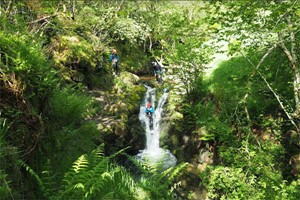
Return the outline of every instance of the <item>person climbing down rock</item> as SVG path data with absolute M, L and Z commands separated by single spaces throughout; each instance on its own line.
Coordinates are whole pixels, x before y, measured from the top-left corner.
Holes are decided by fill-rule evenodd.
M 154 109 L 149 101 L 147 104 L 147 106 L 145 110 L 147 116 L 149 117 L 149 115 L 152 115 L 154 111 Z
M 146 115 L 149 119 L 149 126 L 150 130 L 153 130 L 153 117 L 154 109 L 151 104 L 152 103 L 148 102 L 145 110 L 146 114 Z

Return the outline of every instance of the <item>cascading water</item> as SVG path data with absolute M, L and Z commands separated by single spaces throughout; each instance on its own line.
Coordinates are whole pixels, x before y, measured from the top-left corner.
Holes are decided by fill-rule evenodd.
M 145 125 L 146 141 L 146 148 L 140 152 L 137 156 L 138 159 L 150 165 L 157 165 L 164 169 L 166 169 L 175 165 L 177 161 L 175 157 L 170 151 L 166 149 L 160 148 L 159 144 L 161 128 L 161 122 L 163 107 L 168 97 L 168 93 L 166 89 L 165 89 L 163 94 L 160 98 L 155 108 L 156 96 L 156 89 L 146 86 L 147 90 L 143 101 L 140 107 L 139 120 Z M 150 121 L 145 112 L 146 105 L 149 101 L 155 110 L 153 114 L 153 130 L 150 129 Z

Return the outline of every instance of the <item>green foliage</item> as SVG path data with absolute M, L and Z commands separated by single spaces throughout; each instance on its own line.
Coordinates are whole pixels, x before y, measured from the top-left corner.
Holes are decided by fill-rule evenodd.
M 13 0 L 9 2 L 11 3 L 6 2 L 2 2 L 0 9 L 1 14 L 0 15 L 0 29 L 5 31 L 6 32 L 11 34 L 20 33 L 20 35 L 28 33 L 25 27 L 28 25 L 24 20 L 24 19 L 28 19 L 34 15 L 29 15 L 32 14 L 27 11 L 29 11 L 26 7 L 26 2 L 23 0 L 18 1 L 14 0 Z
M 31 114 L 40 114 L 43 110 L 46 100 L 54 87 L 58 84 L 58 79 L 55 78 L 55 72 L 50 67 L 39 41 L 35 40 L 28 35 L 8 34 L 0 31 L 0 47 L 1 51 L 0 56 L 1 71 L 3 73 L 3 77 L 2 81 L 4 82 L 3 90 L 11 91 L 15 91 L 15 98 L 18 99 L 22 98 L 25 99 L 22 103 L 32 107 Z M 17 102 L 11 101 L 6 103 L 12 105 Z M 23 108 L 22 112 L 29 112 Z M 9 81 L 12 84 L 8 84 Z
M 212 81 L 213 85 L 213 89 L 217 99 L 221 100 L 222 112 L 228 115 L 232 114 L 240 102 L 244 97 L 249 90 L 248 85 L 249 78 L 251 74 L 251 68 L 250 64 L 247 64 L 244 59 L 240 58 L 235 58 L 227 62 L 227 60 L 219 66 L 213 73 Z M 257 95 L 259 94 L 254 94 Z
M 92 46 L 85 40 L 81 37 L 76 35 L 62 35 L 55 38 L 54 37 L 52 43 L 53 53 L 53 57 L 54 61 L 58 66 L 62 66 L 68 64 L 76 62 L 78 66 L 78 64 L 85 61 L 92 66 L 95 65 L 95 61 L 91 58 L 95 58 L 94 55 L 95 51 L 94 53 Z
M 233 58 L 229 61 L 223 62 L 214 72 L 211 81 L 216 98 L 219 100 L 224 118 L 229 119 L 235 115 L 239 118 L 239 115 L 243 116 L 244 107 L 247 107 L 250 112 L 250 116 L 256 116 L 272 110 L 277 111 L 279 106 L 273 95 L 251 65 L 244 58 L 238 57 L 240 58 Z M 272 87 L 281 94 L 285 96 L 287 100 L 283 99 L 289 106 L 290 102 L 288 99 L 292 98 L 292 91 L 289 82 L 284 83 L 283 79 L 291 76 L 291 72 L 287 68 L 284 74 L 277 73 L 278 68 L 272 67 L 275 63 L 279 64 L 276 58 L 276 53 L 274 59 L 270 58 L 265 61 L 265 66 L 259 71 L 263 71 L 268 81 L 273 82 Z M 256 56 L 251 56 L 252 60 L 256 60 Z M 245 99 L 245 94 L 248 94 L 247 99 Z M 285 65 L 285 62 L 282 62 L 281 65 Z
M 163 9 L 158 11 L 161 17 L 157 19 L 157 23 L 153 24 L 154 34 L 158 40 L 159 46 L 151 51 L 153 57 L 158 60 L 166 59 L 165 63 L 169 63 L 168 70 L 168 74 L 173 75 L 181 81 L 185 90 L 185 92 L 189 94 L 194 87 L 193 82 L 201 77 L 204 68 L 204 64 L 207 64 L 210 60 L 211 53 L 213 48 L 205 43 L 211 37 L 206 34 L 206 27 L 203 20 L 205 14 L 204 13 L 195 2 L 177 2 L 171 1 L 162 6 Z
M 10 195 L 11 195 L 11 191 L 10 191 L 11 189 L 9 185 L 10 181 L 7 180 L 7 174 L 4 173 L 3 170 L 0 170 L 0 194 L 1 198 L 5 199 L 9 199 Z
M 284 152 L 283 148 L 281 145 L 271 142 L 262 143 L 261 146 L 255 145 L 249 141 L 243 140 L 240 147 L 230 147 L 222 146 L 220 149 L 220 155 L 221 159 L 224 164 L 223 166 L 210 167 L 205 173 L 200 176 L 203 178 L 203 184 L 208 190 L 208 198 L 227 199 L 275 199 L 281 196 L 288 196 L 288 199 L 297 199 L 297 190 L 295 190 L 296 182 L 292 182 L 290 186 L 286 185 L 286 182 L 280 174 L 281 165 L 279 161 L 283 158 Z
M 233 54 L 240 51 L 245 51 L 245 50 L 251 54 L 256 52 L 277 42 L 278 38 L 276 37 L 278 32 L 283 32 L 287 33 L 300 25 L 297 22 L 299 10 L 299 5 L 291 1 L 286 1 L 282 2 L 261 0 L 263 1 L 254 1 L 224 2 L 216 1 L 209 6 L 214 7 L 208 11 L 207 20 L 210 24 L 215 27 L 215 35 L 217 35 L 219 40 L 225 40 L 229 42 L 229 46 L 234 47 L 231 49 Z M 287 26 L 286 19 L 285 17 L 288 12 L 291 26 Z M 285 42 L 289 42 L 290 37 L 284 38 Z M 218 24 L 218 26 L 214 26 L 214 25 Z
M 118 165 L 114 164 L 112 159 L 119 155 L 127 149 L 124 149 L 108 157 L 104 155 L 103 144 L 98 147 L 89 154 L 85 154 L 79 157 L 73 164 L 70 170 L 65 174 L 60 187 L 54 186 L 56 185 L 52 183 L 54 180 L 50 170 L 44 170 L 44 173 L 39 177 L 29 166 L 24 163 L 22 164 L 31 175 L 35 177 L 44 193 L 45 196 L 50 199 L 93 199 L 97 198 L 102 199 L 160 199 L 173 199 L 171 194 L 176 188 L 176 184 L 171 187 L 175 178 L 179 175 L 183 168 L 187 166 L 187 163 L 181 164 L 175 167 L 166 170 L 162 172 L 158 172 L 156 168 L 150 169 L 135 162 L 140 168 L 144 174 L 142 176 L 139 180 L 134 179 L 126 169 Z M 45 186 L 52 187 L 54 188 L 48 188 Z
M 214 72 L 211 78 L 212 88 L 214 93 L 213 100 L 209 103 L 201 102 L 193 106 L 194 110 L 189 110 L 190 113 L 194 113 L 194 121 L 202 122 L 206 129 L 210 127 L 216 127 L 218 137 L 214 138 L 219 142 L 218 151 L 219 161 L 218 165 L 209 167 L 205 173 L 201 174 L 203 181 L 203 185 L 208 190 L 207 197 L 214 199 L 275 199 L 279 196 L 290 196 L 286 199 L 296 199 L 297 193 L 294 186 L 295 182 L 287 183 L 281 174 L 285 164 L 283 162 L 286 151 L 280 142 L 282 138 L 280 134 L 282 131 L 282 119 L 277 118 L 279 106 L 273 95 L 262 80 L 258 75 L 256 70 L 251 66 L 245 58 L 234 58 L 229 61 L 223 62 Z M 285 66 L 286 62 L 279 62 L 275 56 L 281 53 L 276 52 L 270 58 L 266 59 L 264 63 L 259 70 L 265 77 L 267 81 L 271 82 L 274 90 L 287 98 L 282 100 L 288 105 L 292 96 L 292 90 L 288 89 L 290 84 L 282 79 L 292 79 L 291 72 L 287 67 L 285 74 L 278 73 L 278 68 L 274 67 L 276 64 Z M 219 105 L 219 110 L 215 113 L 213 107 L 207 112 L 208 105 L 214 106 Z M 249 60 L 259 60 L 259 56 L 252 55 Z M 258 135 L 260 134 L 268 139 L 261 140 Z M 199 129 L 196 133 L 203 134 L 203 129 Z M 255 123 L 258 128 L 249 128 Z M 231 123 L 235 127 L 229 127 Z M 204 113 L 212 113 L 207 115 Z M 203 120 L 201 114 L 205 120 Z
M 189 164 L 187 163 L 182 163 L 174 167 L 172 167 L 161 172 L 162 171 L 158 168 L 159 164 L 157 167 L 152 167 L 145 165 L 144 166 L 144 172 L 145 174 L 141 177 L 141 181 L 138 185 L 146 191 L 147 191 L 149 195 L 148 199 L 174 199 L 173 194 L 174 191 L 176 191 L 177 184 L 180 184 L 180 180 L 178 183 L 174 183 L 176 177 L 177 177 L 181 174 L 183 169 Z
M 77 158 L 84 153 L 90 152 L 95 146 L 94 141 L 97 139 L 101 139 L 101 134 L 99 137 L 99 131 L 94 123 L 81 123 L 80 125 L 74 126 L 69 125 L 65 127 L 59 128 L 49 127 L 47 134 L 43 140 L 42 149 L 48 149 L 42 154 L 44 157 L 43 162 L 43 166 L 47 165 L 49 169 L 45 170 L 50 179 L 53 176 L 48 174 L 52 171 L 55 171 L 55 177 L 56 185 L 59 184 L 59 180 L 63 175 L 69 169 L 73 162 Z M 54 122 L 53 126 L 57 124 Z
M 58 177 L 59 177 L 68 170 L 71 164 L 77 157 L 83 153 L 91 151 L 95 147 L 94 143 L 94 139 L 100 135 L 95 124 L 91 122 L 84 122 L 85 119 L 93 116 L 96 112 L 94 109 L 95 105 L 90 97 L 86 96 L 82 92 L 66 87 L 67 88 L 54 90 L 51 97 L 49 97 L 49 106 L 47 107 L 45 116 L 46 122 L 46 130 L 41 145 L 41 149 L 48 149 L 40 154 L 40 155 L 44 157 L 42 163 L 48 163 L 50 168 L 56 171 Z
M 0 169 L 0 196 L 4 198 L 8 198 L 11 191 L 9 184 L 11 182 L 7 179 L 7 175 L 3 169 L 5 169 L 5 165 L 1 163 L 4 163 L 5 156 L 9 155 L 8 148 L 9 150 L 8 145 L 5 139 L 5 137 L 7 133 L 9 127 L 6 120 L 1 118 L 0 121 L 0 164 L 1 171 Z M 1 117 L 1 112 L 0 115 Z
M 7 125 L 7 120 L 2 118 L 0 120 L 0 149 L 1 147 L 0 152 L 0 160 L 1 158 L 5 153 L 4 152 L 4 146 L 8 145 L 6 143 L 6 142 L 5 138 L 7 134 L 9 127 L 8 123 Z M 1 112 L 0 115 L 1 117 Z
M 300 186 L 300 179 L 299 179 L 295 181 L 292 181 L 289 185 L 286 180 L 282 182 L 279 187 L 274 187 L 274 188 L 277 192 L 277 196 L 274 198 L 277 200 L 284 199 L 295 200 L 299 198 L 300 194 L 299 188 Z
M 222 120 L 221 116 L 218 115 L 217 100 L 214 95 L 214 94 L 209 91 L 209 83 L 203 81 L 201 77 L 200 77 L 192 83 L 193 86 L 191 91 L 186 100 L 187 103 L 183 104 L 184 119 L 185 123 L 185 128 L 192 131 L 195 136 L 196 140 L 207 141 L 215 141 L 226 142 L 234 140 L 230 126 L 229 121 Z M 191 106 L 190 102 L 194 103 Z
M 32 168 L 24 162 L 23 161 L 19 161 L 21 166 L 25 168 L 26 171 L 36 179 L 39 186 L 42 187 L 42 182 L 38 175 L 39 174 L 36 174 Z
M 209 176 L 205 176 L 203 184 L 209 183 L 206 188 L 208 189 L 207 197 L 214 199 L 264 199 L 264 195 L 260 193 L 260 191 L 256 189 L 255 185 L 255 181 L 256 177 L 254 176 L 246 176 L 244 170 L 240 168 L 231 167 L 233 168 L 219 166 L 221 167 L 216 167 L 212 169 Z
M 116 38 L 117 39 L 123 41 L 125 40 L 126 41 L 134 45 L 138 44 L 146 40 L 150 33 L 149 27 L 145 24 L 140 22 L 139 23 L 133 19 L 129 18 L 120 18 L 115 24 L 112 28 L 112 31 Z
M 214 141 L 216 140 L 222 142 L 233 142 L 234 140 L 229 124 L 225 123 L 225 122 L 220 120 L 218 116 L 215 115 L 215 107 L 212 103 L 202 104 L 201 102 L 193 106 L 191 106 L 187 104 L 184 104 L 184 109 L 185 115 L 186 125 L 190 125 L 190 128 L 192 128 L 193 132 L 198 140 L 207 141 Z
M 120 177 L 116 174 L 122 173 L 120 168 L 115 168 L 109 164 L 109 160 L 107 157 L 103 157 L 103 152 L 102 148 L 97 150 L 93 151 L 89 158 L 87 155 L 83 155 L 76 161 L 75 161 L 71 171 L 66 174 L 63 181 L 63 185 L 61 191 L 54 199 L 70 199 L 85 198 L 89 199 L 95 197 L 103 199 L 114 198 L 120 199 L 122 197 L 127 200 L 126 194 L 118 193 L 118 190 L 114 191 L 113 189 L 117 189 L 119 184 L 123 184 L 124 187 L 126 182 L 121 182 Z M 124 176 L 124 180 L 129 181 Z
M 88 109 L 90 106 L 92 102 L 90 98 L 82 94 L 80 94 L 77 90 L 77 93 L 68 88 L 65 88 L 61 90 L 56 89 L 58 90 L 53 91 L 53 94 L 50 98 L 49 103 L 50 120 L 54 123 L 59 127 L 63 127 L 68 126 L 77 125 L 90 113 L 87 113 Z
M 129 88 L 122 77 L 114 80 L 110 75 L 110 64 L 103 60 L 103 72 L 95 73 L 95 67 L 98 60 L 107 58 L 111 48 L 117 48 L 121 56 L 121 69 L 137 72 L 148 71 L 147 60 L 155 58 L 171 64 L 167 72 L 181 81 L 188 96 L 183 106 L 184 112 L 184 133 L 194 134 L 192 139 L 218 143 L 218 166 L 209 168 L 203 179 L 208 191 L 208 198 L 225 199 L 296 199 L 299 194 L 299 181 L 286 182 L 281 175 L 285 168 L 282 161 L 286 151 L 281 144 L 281 135 L 289 125 L 276 115 L 282 111 L 273 95 L 258 75 L 258 71 L 266 78 L 291 113 L 293 109 L 293 72 L 280 49 L 275 49 L 257 71 L 243 58 L 236 58 L 222 64 L 214 73 L 211 82 L 212 91 L 208 91 L 208 85 L 202 82 L 203 65 L 210 61 L 210 57 L 215 51 L 214 42 L 221 40 L 228 40 L 230 53 L 244 52 L 255 65 L 262 56 L 258 52 L 278 42 L 277 32 L 283 33 L 283 42 L 290 48 L 290 31 L 299 31 L 299 5 L 293 1 L 226 1 L 189 1 L 146 1 L 142 3 L 135 1 L 47 1 L 35 0 L 21 1 L 11 0 L 0 4 L 0 76 L 1 94 L 5 95 L 0 104 L 4 117 L 13 122 L 13 130 L 8 129 L 7 121 L 0 120 L 0 178 L 0 196 L 4 198 L 13 198 L 18 199 L 34 197 L 60 199 L 82 198 L 125 199 L 170 199 L 176 184 L 172 186 L 174 178 L 179 172 L 183 165 L 161 172 L 154 169 L 146 169 L 140 181 L 135 181 L 124 168 L 114 164 L 109 157 L 104 156 L 101 148 L 96 150 L 91 154 L 82 154 L 91 151 L 94 147 L 93 139 L 102 137 L 93 123 L 83 123 L 85 119 L 91 117 L 96 111 L 91 106 L 91 99 L 74 90 L 63 89 L 65 81 L 84 83 L 90 89 L 95 86 L 110 90 L 112 85 L 118 95 L 118 103 L 123 112 L 135 112 L 133 104 L 137 103 L 140 96 L 144 91 L 140 87 Z M 27 154 L 28 163 L 23 162 L 23 167 L 37 179 L 43 194 L 31 194 L 37 191 L 30 180 L 23 184 L 24 175 L 19 172 L 17 149 L 12 144 Z M 271 130 L 271 138 L 263 142 L 251 130 L 253 124 L 258 125 L 260 131 Z M 289 16 L 290 26 L 287 26 L 285 16 Z M 77 157 L 71 171 L 66 172 Z M 300 38 L 296 35 L 297 45 Z M 64 182 L 60 182 L 64 173 Z M 215 36 L 214 40 L 206 43 Z

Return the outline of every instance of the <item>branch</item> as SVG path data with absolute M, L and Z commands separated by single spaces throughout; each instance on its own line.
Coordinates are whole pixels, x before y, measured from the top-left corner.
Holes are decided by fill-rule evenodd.
M 5 11 L 5 13 L 8 13 L 10 9 L 12 1 L 10 0 L 7 7 Z
M 292 117 L 286 109 L 282 102 L 281 102 L 280 98 L 276 92 L 273 89 L 267 81 L 265 77 L 258 71 L 259 66 L 261 65 L 266 58 L 271 52 L 271 50 L 275 48 L 276 47 L 274 44 L 262 58 L 256 67 L 249 58 L 245 56 L 241 51 L 241 53 L 251 65 L 252 66 L 256 69 L 258 73 L 266 84 L 269 89 L 273 94 L 276 98 L 276 99 L 286 115 L 296 129 L 299 135 L 300 131 L 298 127 L 294 121 Z M 248 95 L 247 93 L 246 95 Z
M 122 0 L 119 5 L 115 11 L 115 13 L 119 12 L 124 2 L 124 0 Z
M 296 52 L 296 43 L 295 34 L 291 29 L 290 33 L 291 47 L 291 54 L 295 63 L 298 63 L 298 60 Z M 289 17 L 286 17 L 286 21 L 287 20 L 289 26 L 292 26 L 291 22 Z
M 263 75 L 258 71 L 259 74 L 266 84 L 270 90 L 274 95 L 279 103 L 281 107 L 287 116 L 288 118 L 296 129 L 299 135 L 300 131 L 298 127 L 295 123 L 293 119 L 289 113 L 286 109 L 283 104 L 280 100 L 280 98 L 272 88 Z
M 46 19 L 44 23 L 43 21 L 43 24 L 32 34 L 34 35 L 38 33 L 41 29 L 47 26 L 50 22 L 47 20 Z
M 73 0 L 72 7 L 72 15 L 71 16 L 72 20 L 75 20 L 75 0 Z
M 38 23 L 39 22 L 50 18 L 53 17 L 57 16 L 57 13 L 55 13 L 55 14 L 47 16 L 44 17 L 30 22 L 28 23 L 31 24 Z
M 293 56 L 286 46 L 283 41 L 282 33 L 280 31 L 278 34 L 280 47 L 281 47 L 288 58 L 292 65 L 292 67 L 294 70 L 296 66 L 293 60 L 294 60 L 293 57 Z
M 277 45 L 278 44 L 275 44 L 270 48 L 268 50 L 260 60 L 256 67 L 254 67 L 254 64 L 250 61 L 248 57 L 245 56 L 243 52 L 239 52 L 243 55 L 243 57 L 247 59 L 247 60 L 257 71 L 260 66 L 261 66 L 264 61 L 272 51 Z M 245 105 L 245 111 L 247 118 L 248 124 L 250 121 L 250 116 L 246 106 L 246 101 L 249 94 L 249 89 L 252 83 L 250 80 L 248 83 L 247 89 L 248 87 L 248 91 L 245 95 L 242 100 L 238 102 L 235 113 L 236 113 L 238 105 L 241 103 L 244 103 Z M 254 76 L 254 72 L 251 76 L 252 77 Z
M 273 30 L 270 32 L 274 32 L 274 31 L 278 24 L 283 18 L 284 17 L 285 17 L 287 13 L 289 13 L 291 9 L 295 6 L 298 1 L 299 0 L 295 0 L 291 7 L 288 9 L 287 10 L 284 14 L 281 15 L 275 24 Z
M 258 69 L 262 64 L 264 61 L 270 54 L 277 46 L 277 44 L 275 44 L 270 48 L 269 48 L 267 52 L 265 54 L 260 60 L 256 67 L 255 68 L 257 71 Z M 251 64 L 252 66 L 254 65 L 252 64 Z M 245 57 L 244 54 L 243 56 Z

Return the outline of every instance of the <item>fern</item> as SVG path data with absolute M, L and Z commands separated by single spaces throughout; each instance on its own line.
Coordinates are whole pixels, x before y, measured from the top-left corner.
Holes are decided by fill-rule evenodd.
M 84 155 L 75 161 L 73 165 L 71 170 L 67 172 L 63 180 L 63 184 L 58 194 L 51 199 L 55 199 L 114 199 L 133 199 L 134 194 L 133 190 L 134 186 L 134 182 L 133 180 L 125 169 L 119 166 L 117 166 L 111 163 L 111 159 L 125 151 L 124 149 L 116 153 L 109 157 L 105 157 L 103 152 L 104 146 L 102 145 L 93 151 L 88 155 Z
M 6 149 L 3 147 L 7 145 L 5 139 L 6 136 L 11 125 L 7 123 L 7 120 L 2 118 L 0 120 L 0 158 L 7 152 L 3 151 Z M 1 111 L 0 113 L 0 118 L 1 116 Z
M 53 174 L 52 170 L 51 169 L 50 160 L 48 160 L 46 164 L 44 169 L 43 170 L 40 178 L 42 182 L 43 186 L 43 192 L 44 196 L 48 198 L 50 197 L 58 190 L 59 186 L 57 183 L 57 174 Z
M 7 181 L 7 174 L 4 173 L 4 171 L 0 170 L 0 196 L 4 199 L 8 199 L 9 195 L 10 195 L 13 200 L 14 198 L 12 194 L 11 189 L 9 186 L 10 181 Z
M 90 153 L 80 156 L 73 164 L 70 170 L 65 175 L 60 186 L 58 192 L 52 183 L 55 176 L 51 176 L 51 170 L 45 170 L 41 179 L 28 165 L 21 161 L 21 163 L 31 175 L 35 177 L 42 190 L 44 195 L 48 198 L 57 200 L 64 199 L 87 199 L 118 200 L 161 199 L 172 199 L 171 195 L 177 187 L 178 183 L 173 183 L 175 178 L 187 164 L 185 163 L 179 165 L 161 172 L 158 167 L 150 167 L 142 164 L 133 158 L 123 153 L 127 149 L 123 149 L 108 157 L 104 156 L 104 146 L 101 145 Z M 137 167 L 143 173 L 139 180 L 135 180 L 127 170 L 123 167 L 113 163 L 112 159 L 121 154 L 123 154 L 133 161 Z
M 42 182 L 38 175 L 33 171 L 35 170 L 31 170 L 33 169 L 29 167 L 31 166 L 29 166 L 24 162 L 20 160 L 19 161 L 20 165 L 25 168 L 27 172 L 28 172 L 34 177 L 35 177 L 39 185 L 42 186 Z
M 142 188 L 143 190 L 147 192 L 150 197 L 150 199 L 173 199 L 172 195 L 171 195 L 174 191 L 178 184 L 179 183 L 173 183 L 175 179 L 188 164 L 189 163 L 183 163 L 177 166 L 173 167 L 172 167 L 161 172 L 160 166 L 159 165 L 155 166 L 148 166 L 144 164 L 137 162 L 134 164 L 138 164 L 138 168 L 143 170 L 143 174 L 140 179 L 138 186 Z
M 79 157 L 79 159 L 74 162 L 73 169 L 75 173 L 78 173 L 82 170 L 86 168 L 87 168 L 87 167 L 89 163 L 86 157 L 86 155 L 83 155 Z

